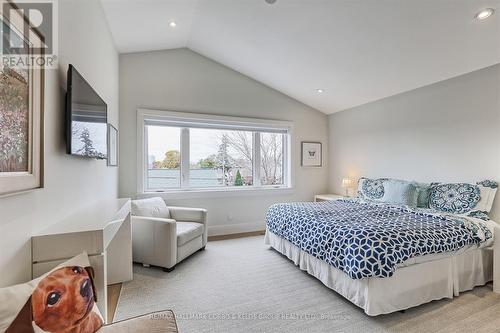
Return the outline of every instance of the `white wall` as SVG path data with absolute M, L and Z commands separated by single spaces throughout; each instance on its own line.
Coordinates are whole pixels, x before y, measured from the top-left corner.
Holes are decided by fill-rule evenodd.
M 66 83 L 66 73 L 69 62 L 73 64 L 108 104 L 108 121 L 118 127 L 118 56 L 101 7 L 100 0 L 65 0 L 59 2 L 59 70 L 47 70 L 45 80 L 45 188 L 9 197 L 0 198 L 0 287 L 22 282 L 31 279 L 30 257 L 31 259 L 30 236 L 82 207 L 104 199 L 117 197 L 118 168 L 106 167 L 106 162 L 73 157 L 65 154 L 64 128 L 64 98 Z
M 268 206 L 276 202 L 302 200 L 311 200 L 314 194 L 325 192 L 328 187 L 328 168 L 301 168 L 299 146 L 301 140 L 323 141 L 326 162 L 328 127 L 327 116 L 243 75 L 187 49 L 174 50 L 120 55 L 120 195 L 126 197 L 135 197 L 137 191 L 136 166 L 137 162 L 136 139 L 136 109 L 142 107 L 155 109 L 283 120 L 294 121 L 294 132 L 292 157 L 295 187 L 293 194 L 271 195 L 253 195 L 241 197 L 208 197 L 167 201 L 173 205 L 203 207 L 209 210 L 210 233 L 232 233 L 263 229 L 265 225 L 265 213 Z M 230 214 L 234 219 L 228 220 Z
M 476 181 L 486 179 L 500 180 L 500 64 L 458 77 L 331 115 L 329 119 L 330 161 L 330 189 L 335 192 L 341 192 L 341 178 L 346 175 L 356 178 L 361 176 L 376 177 L 382 176 L 421 181 Z M 495 203 L 493 217 L 500 222 L 500 193 Z

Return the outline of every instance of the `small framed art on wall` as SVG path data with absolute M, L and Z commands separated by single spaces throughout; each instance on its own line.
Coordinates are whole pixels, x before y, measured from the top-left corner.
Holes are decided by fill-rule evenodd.
M 301 166 L 306 167 L 322 167 L 322 142 L 301 142 Z

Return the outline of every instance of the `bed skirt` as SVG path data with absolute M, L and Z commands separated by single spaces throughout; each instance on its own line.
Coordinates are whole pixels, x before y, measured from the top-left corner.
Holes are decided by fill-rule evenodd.
M 352 279 L 344 272 L 307 253 L 288 241 L 266 230 L 265 243 L 290 259 L 302 270 L 306 271 L 318 279 L 325 285 L 363 309 L 366 314 L 373 316 L 395 312 L 417 306 L 431 301 L 458 296 L 459 292 L 470 290 L 476 286 L 483 285 L 492 280 L 493 272 L 493 251 L 488 249 L 472 249 L 460 254 L 452 254 L 447 257 L 415 264 L 409 266 L 398 268 L 392 277 L 386 278 L 373 277 L 358 280 Z

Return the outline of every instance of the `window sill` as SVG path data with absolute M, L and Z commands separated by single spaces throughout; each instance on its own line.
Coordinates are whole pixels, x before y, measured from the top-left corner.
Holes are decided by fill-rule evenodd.
M 159 196 L 165 199 L 180 199 L 203 198 L 235 197 L 236 196 L 255 196 L 270 195 L 293 194 L 294 192 L 292 187 L 262 187 L 258 188 L 247 188 L 243 189 L 239 188 L 211 189 L 183 190 L 161 191 L 150 191 L 141 193 L 137 196 L 142 198 Z

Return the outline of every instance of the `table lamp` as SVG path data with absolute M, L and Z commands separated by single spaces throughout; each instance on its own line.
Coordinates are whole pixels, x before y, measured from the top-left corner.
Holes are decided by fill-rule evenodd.
M 348 193 L 349 188 L 352 187 L 353 183 L 353 179 L 349 178 L 350 177 L 346 177 L 342 179 L 342 187 L 345 188 L 345 195 L 348 196 L 349 196 Z

